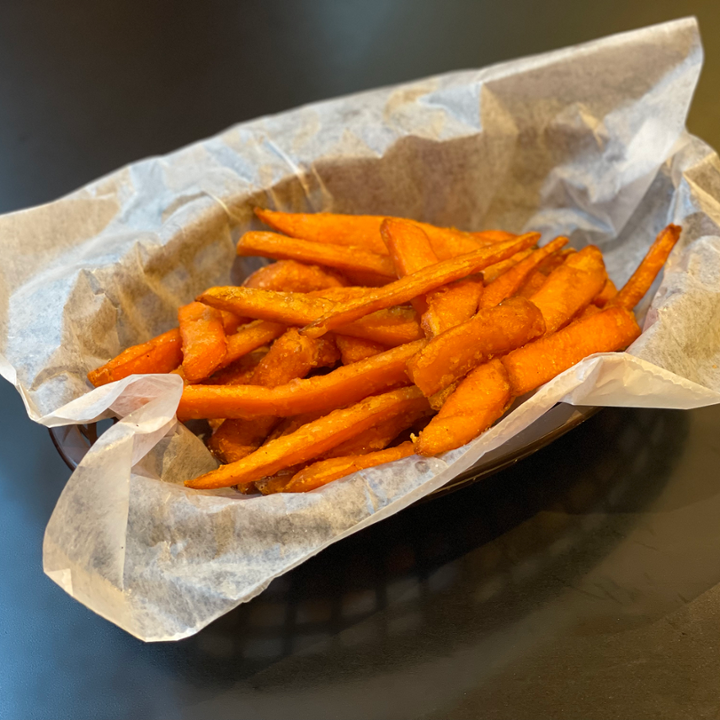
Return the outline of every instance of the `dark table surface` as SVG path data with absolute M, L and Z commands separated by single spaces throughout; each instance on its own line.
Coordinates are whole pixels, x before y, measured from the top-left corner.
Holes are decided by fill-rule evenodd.
M 173 644 L 144 644 L 86 610 L 41 573 L 42 532 L 69 474 L 43 429 L 28 420 L 15 389 L 3 381 L 0 394 L 0 718 L 669 718 L 718 718 L 720 710 L 720 407 L 688 412 L 608 409 L 527 460 L 469 489 L 417 506 L 337 544 L 272 584 L 267 591 L 193 637 Z M 689 129 L 719 147 L 720 7 L 717 1 L 577 3 L 573 0 L 480 2 L 401 0 L 258 2 L 8 2 L 0 3 L 0 211 L 7 212 L 53 199 L 130 161 L 175 149 L 243 120 L 326 97 L 464 67 L 476 67 L 690 14 L 698 15 L 706 49 L 706 64 L 689 121 Z

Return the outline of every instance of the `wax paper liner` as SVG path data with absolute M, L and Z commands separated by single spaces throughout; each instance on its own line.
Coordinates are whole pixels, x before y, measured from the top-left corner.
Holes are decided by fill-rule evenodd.
M 241 125 L 165 157 L 137 162 L 56 202 L 0 218 L 3 259 L 0 269 L 0 372 L 17 387 L 32 418 L 50 427 L 116 415 L 123 418 L 98 440 L 69 480 L 49 523 L 44 542 L 44 571 L 72 596 L 144 641 L 184 638 L 263 590 L 272 580 L 339 539 L 396 512 L 449 481 L 561 401 L 575 404 L 689 408 L 720 402 L 720 175 L 716 153 L 685 131 L 684 124 L 703 58 L 695 20 L 686 19 L 480 70 L 459 72 L 313 105 Z M 245 497 L 230 489 L 200 492 L 184 489 L 183 481 L 215 466 L 203 443 L 173 418 L 182 388 L 176 376 L 133 377 L 91 392 L 84 374 L 125 348 L 175 325 L 177 308 L 208 286 L 240 281 L 258 262 L 236 259 L 233 245 L 242 232 L 259 226 L 251 214 L 254 204 L 285 210 L 394 214 L 467 229 L 541 230 L 544 238 L 566 233 L 577 248 L 592 241 L 603 248 L 611 278 L 624 283 L 658 231 L 671 220 L 684 228 L 645 320 L 645 332 L 626 354 L 592 356 L 545 386 L 477 440 L 440 458 L 412 458 L 358 473 L 308 494 Z

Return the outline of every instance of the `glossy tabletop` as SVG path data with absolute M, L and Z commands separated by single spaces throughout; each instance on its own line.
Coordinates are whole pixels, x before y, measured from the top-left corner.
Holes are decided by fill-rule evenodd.
M 144 644 L 93 614 L 42 575 L 41 547 L 44 528 L 69 474 L 44 429 L 28 421 L 16 390 L 0 382 L 0 718 L 253 718 L 495 718 L 499 719 L 578 718 L 719 718 L 720 701 L 720 407 L 687 412 L 606 408 L 551 446 L 473 487 L 419 504 L 324 551 L 194 637 L 171 644 Z M 53 199 L 134 159 L 170 151 L 242 120 L 335 95 L 464 67 L 475 67 L 693 13 L 699 17 L 708 59 L 689 123 L 691 131 L 720 147 L 720 49 L 720 6 L 715 2 L 530 2 L 321 1 L 172 3 L 128 1 L 124 3 L 71 2 L 0 3 L 0 211 L 6 212 Z

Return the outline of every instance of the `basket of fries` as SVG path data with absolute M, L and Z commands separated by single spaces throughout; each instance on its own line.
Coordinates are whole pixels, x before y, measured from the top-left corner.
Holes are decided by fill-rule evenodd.
M 580 422 L 593 408 L 607 405 L 688 408 L 720 402 L 720 343 L 707 328 L 720 306 L 720 215 L 707 197 L 720 198 L 715 152 L 683 129 L 702 58 L 696 23 L 684 20 L 486 69 L 457 73 L 317 104 L 245 124 L 164 157 L 137 162 L 52 204 L 0 218 L 0 234 L 9 239 L 4 272 L 5 306 L 0 317 L 0 372 L 18 387 L 31 417 L 52 429 L 75 469 L 47 526 L 43 569 L 55 582 L 91 609 L 144 640 L 171 640 L 192 634 L 332 543 L 437 492 L 507 464 Z M 73 435 L 66 426 L 88 427 L 107 418 L 115 420 L 102 434 Z

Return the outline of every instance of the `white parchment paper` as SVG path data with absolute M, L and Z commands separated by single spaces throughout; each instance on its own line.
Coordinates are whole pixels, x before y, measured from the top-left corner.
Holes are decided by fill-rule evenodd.
M 685 132 L 684 124 L 703 58 L 695 20 L 687 19 L 481 70 L 460 72 L 313 105 L 241 125 L 165 157 L 137 162 L 54 203 L 0 218 L 0 372 L 19 389 L 31 418 L 50 427 L 115 415 L 123 418 L 95 443 L 64 489 L 45 533 L 45 572 L 79 601 L 144 641 L 182 639 L 260 591 L 272 580 L 339 539 L 404 508 L 451 479 L 561 401 L 577 404 L 689 408 L 720 402 L 720 162 L 711 148 Z M 477 440 L 438 459 L 413 458 L 359 473 L 309 494 L 245 497 L 232 490 L 191 491 L 181 482 L 215 466 L 203 444 L 173 417 L 183 387 L 176 376 L 133 377 L 91 392 L 85 374 L 126 348 L 174 326 L 177 309 L 207 287 L 238 281 L 256 265 L 235 258 L 236 237 L 257 225 L 250 212 L 255 204 L 289 211 L 328 211 L 399 215 L 466 229 L 542 230 L 545 239 L 563 233 L 578 247 L 593 241 L 603 249 L 611 276 L 619 284 L 625 281 L 659 230 L 671 221 L 685 228 L 645 319 L 645 332 L 627 353 L 593 356 L 555 379 Z

